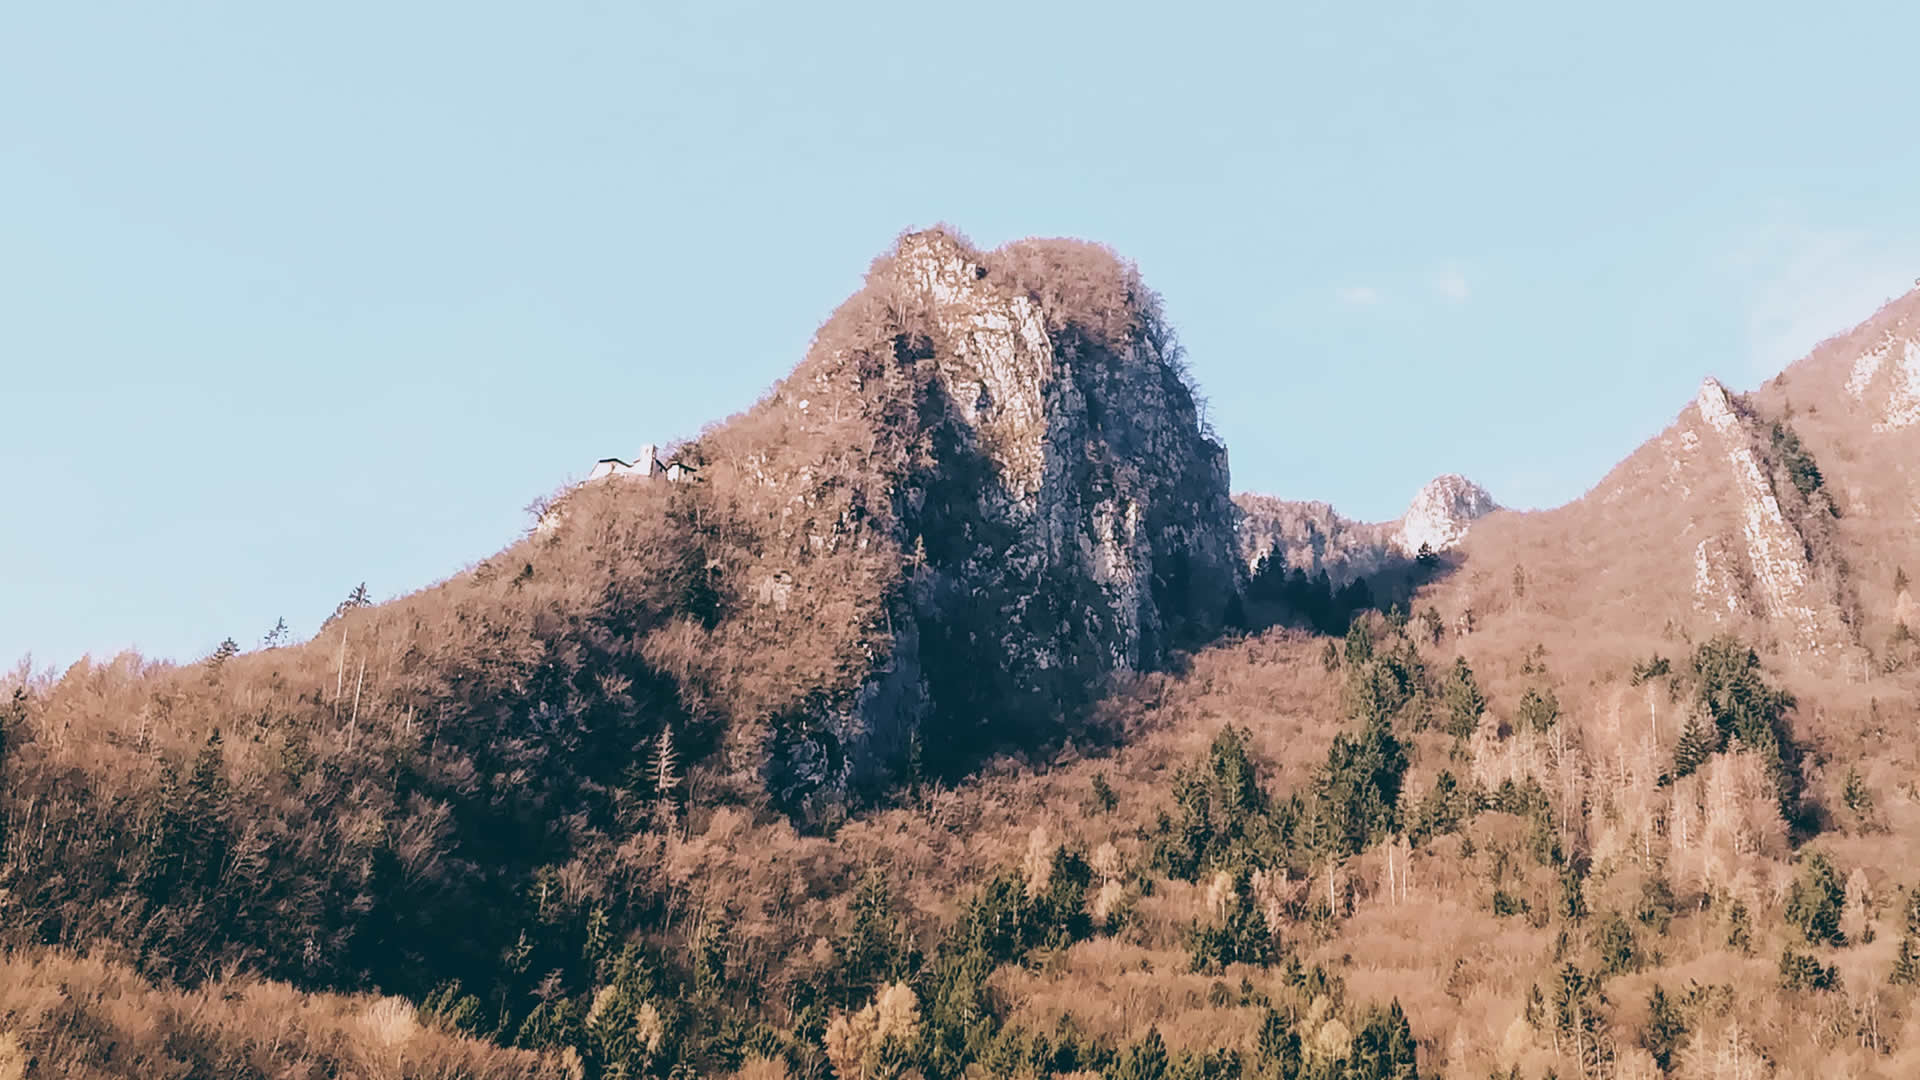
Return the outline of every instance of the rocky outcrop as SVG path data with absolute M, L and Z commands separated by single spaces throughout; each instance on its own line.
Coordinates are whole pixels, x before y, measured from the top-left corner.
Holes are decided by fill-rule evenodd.
M 1855 359 L 1846 384 L 1847 393 L 1857 401 L 1875 400 L 1878 414 L 1873 423 L 1874 430 L 1882 433 L 1906 428 L 1920 421 L 1920 330 L 1909 329 L 1902 323 L 1884 332 L 1879 342 Z
M 900 571 L 870 603 L 873 614 L 848 624 L 831 645 L 848 660 L 838 683 L 776 710 L 764 755 L 769 783 L 780 800 L 797 805 L 879 782 L 916 739 L 926 754 L 948 760 L 1057 726 L 1116 672 L 1146 669 L 1215 635 L 1236 606 L 1241 588 L 1225 449 L 1207 434 L 1152 295 L 1110 251 L 1077 242 L 1030 241 L 986 254 L 939 230 L 907 235 L 821 333 L 807 361 L 764 403 L 753 424 L 782 432 L 777 438 L 715 437 L 709 451 L 737 458 L 701 473 L 723 483 L 731 466 L 780 508 L 778 537 L 750 570 L 754 605 L 768 625 L 807 618 L 802 606 L 839 586 L 816 577 L 820 563 L 846 552 L 896 551 Z M 835 450 L 797 451 L 815 441 Z
M 1005 543 L 979 545 L 946 571 L 976 589 L 986 582 L 1038 582 L 1065 574 L 1093 607 L 1073 617 L 1097 622 L 1102 669 L 1125 670 L 1159 663 L 1169 646 L 1196 635 L 1174 624 L 1215 627 L 1236 587 L 1226 450 L 1201 431 L 1193 397 L 1146 326 L 1158 312 L 1138 311 L 1139 330 L 1120 342 L 1091 341 L 1065 318 L 1056 318 L 1057 332 L 1033 296 L 1010 292 L 981 259 L 940 231 L 908 236 L 899 247 L 896 275 L 910 294 L 925 302 L 939 332 L 934 364 L 964 452 L 982 455 L 995 483 L 974 493 L 981 522 L 1005 533 Z M 1028 635 L 1016 620 L 1007 647 L 1033 654 L 1036 666 L 1052 669 L 1068 664 L 1072 635 Z
M 1424 545 L 1439 553 L 1462 542 L 1473 522 L 1499 508 L 1485 489 L 1460 475 L 1446 474 L 1424 485 L 1400 519 L 1378 523 L 1357 522 L 1341 515 L 1325 502 L 1294 502 L 1261 495 L 1236 495 L 1240 556 L 1250 570 L 1271 554 L 1288 567 L 1313 575 L 1324 571 L 1335 585 L 1406 565 Z
M 1695 550 L 1697 603 L 1704 610 L 1736 612 L 1746 605 L 1773 622 L 1789 652 L 1817 656 L 1843 643 L 1847 638 L 1830 600 L 1815 580 L 1805 537 L 1785 513 L 1756 449 L 1758 434 L 1719 381 L 1709 378 L 1702 383 L 1691 410 L 1703 429 L 1683 432 L 1680 445 L 1719 457 L 1725 470 L 1740 525 L 1737 544 L 1713 536 L 1699 542 Z
M 1422 488 L 1398 523 L 1392 537 L 1393 546 L 1403 555 L 1413 556 L 1425 545 L 1436 552 L 1451 548 L 1464 539 L 1473 522 L 1499 508 L 1485 488 L 1456 473 L 1439 476 Z

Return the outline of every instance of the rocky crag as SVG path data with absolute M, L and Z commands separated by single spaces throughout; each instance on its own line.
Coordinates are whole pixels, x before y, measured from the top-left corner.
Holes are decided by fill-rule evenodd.
M 754 410 L 706 433 L 681 454 L 699 469 L 688 496 L 722 500 L 747 537 L 715 561 L 742 596 L 732 632 L 756 643 L 752 668 L 790 666 L 796 635 L 825 659 L 813 670 L 769 690 L 765 680 L 715 670 L 703 683 L 753 683 L 733 738 L 737 760 L 762 772 L 779 801 L 796 806 L 879 782 L 921 754 L 942 762 L 1056 729 L 1114 673 L 1154 667 L 1175 648 L 1208 641 L 1235 610 L 1242 587 L 1225 449 L 1204 430 L 1173 339 L 1136 272 L 1103 248 L 1074 241 L 1027 241 L 985 254 L 941 230 L 906 235 L 820 332 L 806 360 Z
M 1698 454 L 1708 468 L 1725 468 L 1726 496 L 1737 510 L 1738 528 L 1712 531 L 1693 546 L 1696 607 L 1713 615 L 1746 613 L 1772 622 L 1788 652 L 1817 656 L 1850 640 L 1831 597 L 1818 584 L 1808 532 L 1817 524 L 1801 513 L 1791 520 L 1761 458 L 1770 433 L 1713 378 L 1703 381 L 1694 403 L 1680 421 L 1672 467 L 1684 473 Z

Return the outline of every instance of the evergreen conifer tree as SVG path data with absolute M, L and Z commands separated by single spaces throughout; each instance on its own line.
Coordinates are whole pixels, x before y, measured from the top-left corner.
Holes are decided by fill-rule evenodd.
M 1669 1071 L 1676 1055 L 1684 1046 L 1689 1034 L 1687 1024 L 1679 1008 L 1660 986 L 1655 985 L 1649 998 L 1648 1019 L 1642 1033 L 1642 1043 L 1662 1071 Z
M 1168 1056 L 1164 1041 L 1156 1027 L 1150 1029 L 1145 1037 L 1122 1052 L 1108 1074 L 1109 1080 L 1164 1080 L 1168 1071 Z
M 1751 950 L 1751 922 L 1748 910 L 1743 901 L 1735 900 L 1729 911 L 1728 917 L 1727 946 L 1745 954 Z
M 1889 976 L 1889 982 L 1897 986 L 1913 986 L 1920 982 L 1920 946 L 1916 946 L 1916 936 L 1910 932 L 1903 935 L 1898 945 L 1894 963 Z
M 1291 1080 L 1298 1075 L 1301 1067 L 1301 1042 L 1293 1026 L 1284 1015 L 1269 1007 L 1266 1011 L 1258 1036 L 1257 1055 L 1260 1076 L 1286 1080 Z
M 1676 780 L 1691 775 L 1718 749 L 1717 735 L 1696 715 L 1690 715 L 1675 746 L 1673 776 Z
M 221 642 L 207 660 L 207 666 L 211 672 L 218 673 L 228 661 L 238 654 L 239 648 L 235 640 L 228 636 Z
M 1544 689 L 1529 688 L 1521 700 L 1518 711 L 1519 719 L 1533 731 L 1544 733 L 1552 727 L 1558 717 L 1559 703 L 1551 688 Z
M 185 855 L 189 865 L 199 867 L 205 877 L 219 874 L 224 862 L 231 816 L 231 793 L 225 767 L 222 735 L 216 727 L 196 757 L 186 793 L 186 827 L 189 847 Z
M 1785 912 L 1788 922 L 1800 930 L 1807 944 L 1845 945 L 1846 939 L 1839 926 L 1844 902 L 1844 888 L 1837 872 L 1822 852 L 1812 852 L 1803 862 L 1801 874 L 1791 887 Z
M 149 899 L 156 904 L 165 903 L 176 885 L 183 869 L 191 840 L 187 826 L 184 800 L 181 793 L 178 774 L 171 762 L 160 763 L 158 780 L 152 801 L 147 838 L 147 857 L 141 887 Z
M 1486 707 L 1486 702 L 1463 655 L 1456 658 L 1443 691 L 1443 700 L 1447 710 L 1446 732 L 1459 739 L 1471 735 Z
M 363 607 L 370 606 L 371 602 L 370 595 L 364 580 L 356 586 L 336 607 L 335 611 L 327 622 L 332 622 L 349 612 Z

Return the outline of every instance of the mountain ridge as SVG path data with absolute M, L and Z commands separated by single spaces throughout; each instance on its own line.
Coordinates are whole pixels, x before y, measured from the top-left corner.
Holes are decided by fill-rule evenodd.
M 1457 474 L 1442 474 L 1420 488 L 1399 519 L 1371 524 L 1346 518 L 1325 501 L 1297 501 L 1250 493 L 1236 495 L 1241 560 L 1251 571 L 1257 570 L 1262 559 L 1274 555 L 1285 570 L 1298 569 L 1310 575 L 1326 572 L 1335 586 L 1387 571 L 1402 571 L 1418 555 L 1423 545 L 1432 552 L 1447 551 L 1461 542 L 1474 522 L 1499 508 L 1484 488 Z
M 1486 491 L 1450 473 L 1425 486 L 1396 523 L 1351 523 L 1329 505 L 1231 496 L 1226 452 L 1202 424 L 1177 343 L 1135 268 L 1095 244 L 1028 240 L 985 253 L 943 230 L 904 234 L 765 398 L 679 447 L 680 476 L 613 477 L 565 492 L 545 526 L 443 584 L 374 606 L 356 591 L 312 641 L 168 666 L 128 656 L 9 687 L 0 727 L 0 1072 L 53 1065 L 78 1076 L 341 1074 L 862 1080 L 1094 1075 L 1120 1080 L 1480 1075 L 1705 1076 L 1821 1068 L 1906 1076 L 1920 1063 L 1920 932 L 1907 911 L 1920 814 L 1912 786 L 1920 662 L 1904 565 L 1920 565 L 1917 423 L 1906 422 L 1920 293 L 1901 298 L 1748 395 L 1708 378 L 1668 425 L 1577 500 L 1547 511 L 1499 511 Z M 1307 614 L 1257 594 L 1276 566 L 1380 577 L 1377 593 L 1350 581 Z

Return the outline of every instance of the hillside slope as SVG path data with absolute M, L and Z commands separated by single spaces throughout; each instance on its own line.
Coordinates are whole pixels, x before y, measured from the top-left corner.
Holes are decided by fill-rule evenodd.
M 661 876 L 660 847 L 684 828 L 689 809 L 732 804 L 811 828 L 830 827 L 898 782 L 965 773 L 993 749 L 1036 750 L 1076 732 L 1110 677 L 1152 668 L 1218 634 L 1240 597 L 1224 450 L 1203 432 L 1173 339 L 1136 272 L 1103 248 L 1074 241 L 1027 241 L 984 255 L 940 230 L 905 236 L 821 329 L 806 359 L 763 401 L 680 448 L 688 482 L 608 480 L 562 494 L 543 529 L 439 585 L 379 606 L 351 597 L 311 642 L 241 654 L 226 648 L 199 666 L 83 660 L 55 682 L 21 678 L 4 729 L 0 944 L 112 952 L 148 977 L 189 986 L 242 970 L 314 990 L 380 990 L 426 1005 L 442 990 L 464 1011 L 460 1029 L 539 1049 L 567 1039 L 553 995 L 585 994 L 614 976 L 681 987 L 688 971 L 655 972 L 655 933 L 683 940 L 682 883 Z M 635 1050 L 622 1043 L 587 1056 L 629 1068 Z
M 1225 449 L 1202 432 L 1174 341 L 1137 274 L 1104 249 L 1072 241 L 1027 241 L 984 256 L 943 231 L 911 234 L 873 268 L 866 287 L 830 318 L 801 367 L 751 412 L 707 432 L 681 455 L 699 464 L 700 485 L 747 536 L 724 555 L 718 574 L 734 590 L 724 619 L 686 654 L 715 661 L 696 677 L 750 703 L 732 719 L 736 745 L 761 743 L 775 796 L 791 806 L 876 783 L 919 733 L 934 768 L 962 765 L 983 747 L 1047 736 L 1113 672 L 1150 668 L 1219 632 L 1239 592 Z M 738 683 L 738 673 L 784 664 L 794 639 L 834 639 L 841 665 L 774 687 Z M 850 592 L 841 561 L 874 567 L 872 579 Z
M 1914 787 L 1920 670 L 1904 566 L 1917 565 L 1920 295 L 1904 297 L 1748 396 L 1708 380 L 1670 426 L 1574 503 L 1546 513 L 1496 512 L 1479 488 L 1441 477 L 1395 527 L 1353 525 L 1324 508 L 1229 499 L 1225 452 L 1202 428 L 1171 335 L 1133 269 L 1090 244 L 1035 240 L 984 253 L 943 231 L 904 236 L 767 398 L 681 447 L 688 482 L 608 480 L 565 492 L 545 527 L 437 586 L 381 605 L 350 598 L 311 642 L 168 666 L 130 655 L 9 681 L 0 727 L 0 1076 L 752 1077 L 756 1080 L 1099 1076 L 1113 1080 L 1404 1080 L 1408 1077 L 1908 1076 L 1920 1071 L 1920 791 Z M 1264 633 L 1241 633 L 1264 554 L 1325 573 L 1416 552 L 1435 547 L 1370 611 L 1362 590 Z
M 1920 564 L 1920 535 L 1912 527 L 1920 496 L 1912 464 L 1920 436 L 1906 419 L 1908 338 L 1920 308 L 1920 289 L 1890 303 L 1855 330 L 1832 338 L 1753 393 L 1738 396 L 1710 377 L 1672 425 L 1621 463 L 1585 496 L 1550 512 L 1495 517 L 1477 528 L 1461 550 L 1479 568 L 1442 595 L 1451 617 L 1489 614 L 1513 606 L 1513 574 L 1532 582 L 1527 608 L 1535 617 L 1579 625 L 1588 636 L 1598 631 L 1650 638 L 1681 628 L 1704 634 L 1716 628 L 1747 635 L 1795 667 L 1858 680 L 1893 659 L 1888 644 L 1914 610 L 1910 596 L 1903 606 L 1906 567 Z

